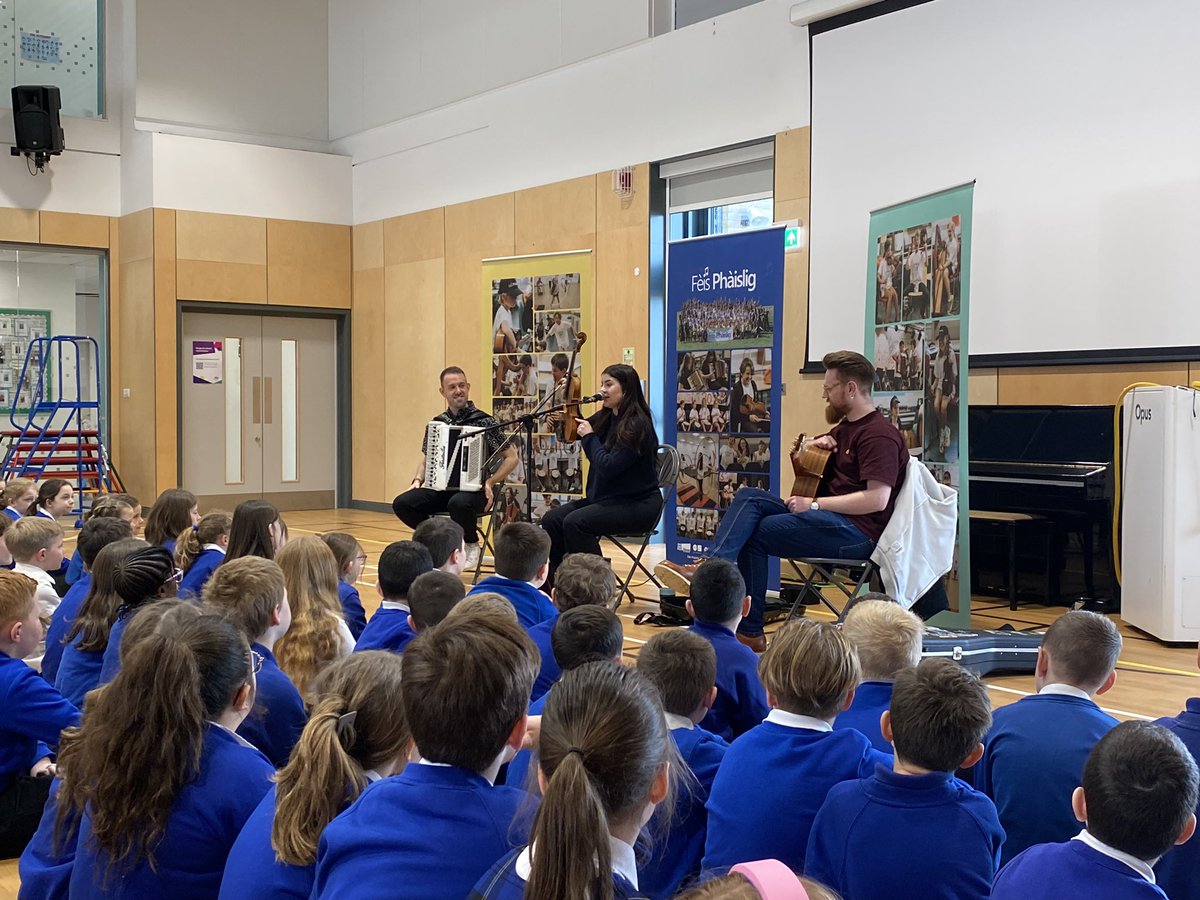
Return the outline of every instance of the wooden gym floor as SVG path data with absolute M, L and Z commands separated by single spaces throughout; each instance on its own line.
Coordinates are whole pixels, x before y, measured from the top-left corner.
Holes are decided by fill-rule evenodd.
M 1200 696 L 1200 674 L 1197 670 L 1197 648 L 1166 646 L 1115 618 L 1125 641 L 1115 686 L 1097 702 L 1118 719 L 1152 719 L 1179 713 L 1189 697 Z M 312 510 L 285 514 L 290 534 L 317 534 L 327 531 L 344 531 L 354 535 L 364 547 L 368 560 L 358 587 L 369 617 L 379 603 L 375 589 L 375 572 L 379 553 L 390 542 L 408 538 L 412 531 L 388 514 L 358 510 Z M 975 597 L 972 603 L 972 625 L 981 628 L 997 628 L 1007 623 L 1019 630 L 1047 626 L 1066 610 L 1061 607 L 1047 607 L 1025 604 L 1013 613 L 1001 598 Z M 658 630 L 652 626 L 637 626 L 632 621 L 639 612 L 657 610 L 657 592 L 653 585 L 635 582 L 634 593 L 641 599 L 635 604 L 623 603 L 618 610 L 625 628 L 625 656 L 632 662 L 642 644 Z M 996 676 L 985 678 L 995 707 L 1004 706 L 1034 691 L 1033 676 Z M 16 897 L 18 885 L 16 860 L 0 862 L 0 900 Z M 628 571 L 628 560 L 612 547 L 604 548 L 621 577 Z M 807 616 L 832 619 L 832 615 L 822 607 L 808 607 Z M 662 545 L 653 545 L 646 554 L 653 561 L 662 560 Z M 767 626 L 768 635 L 778 626 Z M 68 536 L 67 543 L 73 545 L 73 536 Z

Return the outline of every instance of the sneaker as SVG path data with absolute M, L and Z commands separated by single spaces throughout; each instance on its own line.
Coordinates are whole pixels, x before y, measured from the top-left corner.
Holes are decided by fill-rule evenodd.
M 468 543 L 464 544 L 466 553 L 465 557 L 464 570 L 474 569 L 479 565 L 481 552 L 480 543 Z
M 654 569 L 655 576 L 663 585 L 674 590 L 677 596 L 690 596 L 690 583 L 699 564 L 689 565 L 676 563 L 669 561 L 665 561 L 656 565 Z

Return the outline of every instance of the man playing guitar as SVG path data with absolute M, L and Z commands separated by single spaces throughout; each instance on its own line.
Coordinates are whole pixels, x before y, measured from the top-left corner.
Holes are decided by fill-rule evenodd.
M 820 497 L 793 495 L 782 499 L 756 487 L 738 490 L 714 537 L 712 555 L 737 562 L 751 598 L 751 610 L 739 627 L 738 638 L 758 652 L 766 649 L 763 622 L 769 556 L 865 559 L 870 555 L 892 512 L 896 493 L 902 483 L 909 455 L 899 432 L 876 409 L 871 394 L 875 372 L 872 362 L 852 351 L 836 351 L 823 358 L 826 371 L 823 387 L 830 432 L 812 440 L 813 446 L 833 452 Z M 661 581 L 683 594 L 690 592 L 690 579 L 695 567 L 663 562 L 654 570 Z

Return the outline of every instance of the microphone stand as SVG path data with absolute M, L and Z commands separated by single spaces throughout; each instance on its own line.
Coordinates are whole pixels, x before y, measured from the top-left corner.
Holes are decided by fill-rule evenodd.
M 597 402 L 586 398 L 562 403 L 543 409 L 558 394 L 556 390 L 547 394 L 533 411 L 496 424 L 478 429 L 471 436 L 479 436 L 494 432 L 500 432 L 515 426 L 519 426 L 508 433 L 498 448 L 485 462 L 483 468 L 487 472 L 493 463 L 523 431 L 526 441 L 525 467 L 526 471 L 526 488 L 525 521 L 532 522 L 532 487 L 534 472 L 532 448 L 536 422 L 558 412 L 564 411 L 570 406 L 575 406 L 585 402 Z

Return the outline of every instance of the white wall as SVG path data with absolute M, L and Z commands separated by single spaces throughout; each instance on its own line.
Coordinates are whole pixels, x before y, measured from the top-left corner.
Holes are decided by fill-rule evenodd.
M 598 172 L 622 165 L 658 160 L 757 138 L 808 124 L 808 34 L 789 23 L 790 0 L 766 0 L 718 19 L 657 37 L 423 114 L 334 142 L 335 149 L 354 157 L 354 222 L 364 222 Z
M 1144 0 L 1133 9 L 1123 0 L 939 0 L 819 35 L 813 41 L 810 357 L 862 342 L 869 211 L 975 179 L 971 298 L 971 351 L 977 354 L 1195 345 L 1200 334 L 1200 304 L 1196 303 L 1195 237 L 1200 231 L 1200 116 L 1196 116 L 1200 61 L 1193 44 L 1200 29 L 1200 4 L 1165 0 Z
M 326 0 L 144 0 L 137 5 L 137 80 L 136 115 L 139 120 L 182 125 L 246 135 L 266 143 L 296 139 L 325 141 L 328 136 L 328 10 Z
M 649 35 L 649 0 L 417 0 L 329 0 L 329 28 L 330 136 L 343 137 L 457 101 L 644 39 Z

